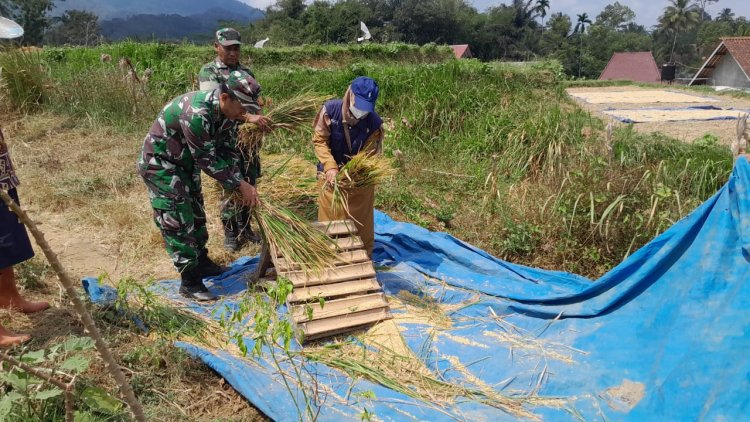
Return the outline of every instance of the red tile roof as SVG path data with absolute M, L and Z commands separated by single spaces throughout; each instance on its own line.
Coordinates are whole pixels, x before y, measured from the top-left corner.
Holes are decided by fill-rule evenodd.
M 465 45 L 452 45 L 451 47 L 453 50 L 455 57 L 459 59 L 462 58 L 469 58 L 473 57 L 468 44 L 463 44 Z
M 601 80 L 629 80 L 639 82 L 659 82 L 661 78 L 660 72 L 651 52 L 615 52 L 605 68 L 599 78 Z
M 728 37 L 721 38 L 721 42 L 694 77 L 690 84 L 698 84 L 705 83 L 706 79 L 711 77 L 714 69 L 726 54 L 730 54 L 740 66 L 748 78 L 750 78 L 750 37 Z
M 748 76 L 750 76 L 750 37 L 733 37 L 731 38 L 723 38 L 722 41 L 726 47 Z

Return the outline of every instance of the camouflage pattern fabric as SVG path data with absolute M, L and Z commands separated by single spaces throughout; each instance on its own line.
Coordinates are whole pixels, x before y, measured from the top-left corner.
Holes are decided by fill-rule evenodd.
M 231 149 L 227 144 L 234 123 L 221 114 L 219 107 L 219 90 L 191 92 L 177 97 L 164 107 L 145 138 L 140 159 L 137 164 L 138 172 L 147 186 L 156 224 L 162 232 L 167 250 L 179 272 L 196 266 L 199 253 L 205 246 L 208 237 L 205 225 L 205 214 L 202 197 L 200 170 L 215 179 L 227 190 L 237 190 L 242 178 L 238 165 L 238 157 L 230 153 Z
M 216 34 L 217 42 L 223 46 L 236 45 L 241 45 L 241 34 L 236 30 L 232 28 L 225 27 L 217 30 Z
M 255 78 L 250 69 L 240 64 L 231 68 L 225 64 L 217 57 L 213 62 L 208 63 L 203 66 L 198 76 L 201 89 L 213 87 L 217 87 L 222 83 L 226 82 L 232 72 L 237 71 L 244 72 Z M 237 132 L 239 124 L 237 124 L 230 133 L 230 140 L 228 144 L 234 151 L 232 152 L 240 157 L 239 166 L 244 180 L 254 186 L 261 175 L 261 164 L 258 154 L 254 154 L 253 158 L 246 157 L 236 148 L 237 140 Z M 220 206 L 220 218 L 225 221 L 235 218 L 246 221 L 244 215 L 248 214 L 244 206 L 238 202 L 230 195 L 231 191 L 225 189 Z M 259 113 L 261 108 L 258 102 L 258 97 L 261 88 L 258 85 L 254 101 L 248 111 L 254 114 Z

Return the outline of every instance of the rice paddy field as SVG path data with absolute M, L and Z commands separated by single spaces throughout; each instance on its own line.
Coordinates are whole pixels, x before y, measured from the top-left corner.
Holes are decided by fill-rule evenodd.
M 451 234 L 506 260 L 537 267 L 568 271 L 595 278 L 696 207 L 725 183 L 733 165 L 728 143 L 707 137 L 700 142 L 684 142 L 663 133 L 638 130 L 628 124 L 605 130 L 606 122 L 569 97 L 559 63 L 544 62 L 523 66 L 454 59 L 449 49 L 392 44 L 347 47 L 329 46 L 245 51 L 244 61 L 249 63 L 268 98 L 279 103 L 304 93 L 325 97 L 342 96 L 350 81 L 361 74 L 375 78 L 382 88 L 377 110 L 385 122 L 384 155 L 392 160 L 396 174 L 377 188 L 376 207 L 398 219 Z M 22 182 L 20 197 L 74 276 L 99 275 L 108 283 L 134 289 L 153 279 L 177 278 L 151 218 L 146 191 L 133 169 L 144 137 L 161 106 L 174 96 L 195 88 L 197 71 L 214 56 L 208 46 L 123 43 L 89 48 L 57 48 L 26 54 L 11 51 L 1 52 L 3 128 Z M 136 391 L 153 420 L 260 420 L 264 418 L 202 364 L 187 359 L 169 346 L 175 337 L 191 336 L 178 325 L 174 330 L 144 335 L 111 311 L 97 311 L 96 317 L 110 343 L 128 368 Z M 266 137 L 261 152 L 265 172 L 258 185 L 259 195 L 309 220 L 315 216 L 315 163 L 310 132 L 310 127 Z M 1 313 L 2 325 L 20 331 L 36 327 L 29 351 L 47 347 L 82 331 L 46 264 L 37 257 L 20 268 L 21 282 L 28 295 L 47 298 L 55 304 L 55 315 L 29 316 Z M 222 250 L 216 205 L 220 195 L 207 189 L 211 256 L 224 263 L 259 251 L 252 245 L 236 254 Z M 82 378 L 115 392 L 100 362 L 96 361 Z M 138 308 L 157 318 L 172 318 L 164 310 L 141 300 Z M 127 56 L 143 83 L 134 81 L 117 63 Z M 47 421 L 63 414 L 62 402 L 55 402 Z M 104 420 L 102 416 L 90 411 L 86 420 Z M 122 420 L 122 413 L 106 420 Z

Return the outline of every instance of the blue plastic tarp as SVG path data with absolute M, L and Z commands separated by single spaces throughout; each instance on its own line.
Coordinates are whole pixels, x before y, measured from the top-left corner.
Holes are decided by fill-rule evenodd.
M 678 115 L 658 120 L 659 121 L 702 121 L 725 120 L 737 120 L 739 115 L 749 114 L 747 110 L 740 110 L 732 108 L 725 108 L 708 105 L 698 105 L 700 106 L 680 107 L 669 107 L 665 108 L 655 107 L 648 107 L 635 109 L 607 108 L 603 112 L 623 123 L 639 123 L 656 121 L 642 118 L 632 118 L 619 114 L 625 114 L 632 111 L 656 110 L 663 111 L 679 111 L 702 110 L 720 110 L 727 111 L 726 114 L 707 117 L 693 117 L 689 119 L 682 118 Z
M 375 259 L 379 265 L 378 279 L 391 297 L 405 290 L 420 295 L 428 294 L 450 311 L 450 327 L 438 328 L 428 323 L 399 318 L 399 309 L 394 312 L 405 342 L 428 369 L 448 381 L 491 389 L 520 403 L 535 416 L 547 420 L 750 420 L 750 311 L 750 164 L 741 156 L 727 184 L 705 203 L 596 281 L 565 272 L 531 268 L 503 261 L 449 235 L 398 222 L 377 211 Z M 318 363 L 298 362 L 317 375 L 317 382 L 330 393 L 320 412 L 320 420 L 356 420 L 365 409 L 380 420 L 513 420 L 517 418 L 496 403 L 466 398 L 447 404 L 422 401 L 362 380 L 351 380 L 341 372 Z M 299 416 L 276 368 L 267 359 L 253 360 L 191 344 L 177 344 L 210 365 L 252 403 L 274 420 L 296 420 Z M 216 318 L 237 299 L 244 287 L 240 276 L 254 268 L 258 258 L 244 258 L 233 265 L 233 272 L 213 282 L 212 290 L 227 296 L 216 305 L 187 304 L 197 311 Z M 176 280 L 160 283 L 164 295 L 178 302 Z

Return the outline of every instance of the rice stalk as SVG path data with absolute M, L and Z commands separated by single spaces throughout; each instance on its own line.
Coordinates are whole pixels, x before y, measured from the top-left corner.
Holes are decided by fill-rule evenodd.
M 326 184 L 326 187 L 332 191 L 332 202 L 331 207 L 335 214 L 343 210 L 349 215 L 348 199 L 347 190 L 354 189 L 358 189 L 375 186 L 383 183 L 395 175 L 396 172 L 391 163 L 391 160 L 379 154 L 372 154 L 371 148 L 365 147 L 340 169 L 333 184 Z
M 127 317 L 134 320 L 138 325 L 161 337 L 173 340 L 181 340 L 214 348 L 225 348 L 228 342 L 226 336 L 221 335 L 222 331 L 218 323 L 209 317 L 204 317 L 187 308 L 182 308 L 154 291 L 154 283 L 150 282 L 145 285 L 131 279 L 126 279 L 119 282 L 117 288 L 118 298 L 115 304 L 116 308 Z
M 239 126 L 238 135 L 238 149 L 249 159 L 257 158 L 266 133 L 279 130 L 290 132 L 303 125 L 311 125 L 318 110 L 329 97 L 325 96 L 306 94 L 300 94 L 279 103 L 271 103 L 265 115 L 270 121 L 266 130 L 261 130 L 256 123 L 244 123 Z
M 269 244 L 272 254 L 280 255 L 292 262 L 299 264 L 304 272 L 320 273 L 325 269 L 333 267 L 337 254 L 337 244 L 322 231 L 317 229 L 290 210 L 277 206 L 266 200 L 260 203 L 253 211 L 259 223 L 263 236 Z
M 527 418 L 531 420 L 539 420 L 538 416 L 524 408 L 524 404 L 536 405 L 532 396 L 507 397 L 494 390 L 468 386 L 449 381 L 430 371 L 414 356 L 405 356 L 391 350 L 380 349 L 376 353 L 350 343 L 333 347 L 306 348 L 302 354 L 311 361 L 319 362 L 343 372 L 353 379 L 365 379 L 412 398 L 444 408 L 466 399 L 482 403 L 499 409 L 513 416 Z M 560 406 L 557 400 L 551 399 L 547 405 Z

